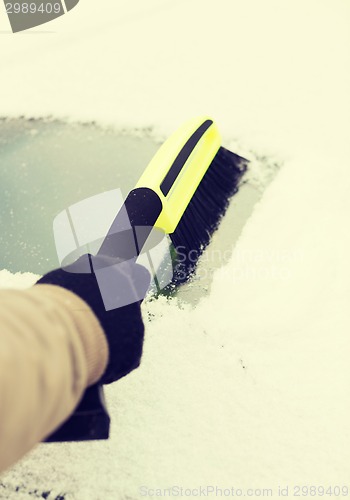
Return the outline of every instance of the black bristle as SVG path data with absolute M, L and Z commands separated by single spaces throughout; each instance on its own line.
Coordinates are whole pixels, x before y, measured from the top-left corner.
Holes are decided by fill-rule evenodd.
M 195 269 L 198 259 L 210 241 L 212 235 L 217 228 L 228 207 L 230 199 L 238 190 L 239 183 L 247 167 L 247 160 L 221 147 L 215 157 L 198 187 L 175 231 L 170 236 L 178 257 L 174 271 L 173 283 L 177 285 L 187 281 Z

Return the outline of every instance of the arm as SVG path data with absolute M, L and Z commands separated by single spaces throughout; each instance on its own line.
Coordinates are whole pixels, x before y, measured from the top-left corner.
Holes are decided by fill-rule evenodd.
M 38 285 L 29 290 L 23 291 L 2 290 L 0 294 L 0 472 L 8 467 L 59 426 L 71 413 L 78 403 L 86 388 L 99 380 L 105 371 L 108 359 L 108 348 L 107 341 L 99 322 L 89 306 L 75 294 L 61 287 L 50 285 Z
M 0 471 L 12 464 L 65 421 L 76 407 L 86 388 L 97 382 L 101 384 L 111 383 L 123 377 L 139 366 L 141 360 L 144 330 L 140 306 L 150 284 L 150 275 L 146 269 L 133 262 L 119 261 L 105 257 L 93 257 L 94 269 L 101 270 L 105 278 L 100 284 L 94 272 L 75 272 L 83 263 L 92 262 L 92 256 L 83 256 L 70 267 L 55 270 L 45 275 L 32 289 L 25 291 L 0 291 Z

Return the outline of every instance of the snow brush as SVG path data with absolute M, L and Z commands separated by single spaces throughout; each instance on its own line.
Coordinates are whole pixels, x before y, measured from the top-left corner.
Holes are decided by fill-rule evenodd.
M 175 255 L 182 254 L 174 267 L 172 285 L 177 286 L 187 281 L 195 270 L 197 262 L 218 226 L 229 204 L 230 198 L 237 192 L 240 180 L 247 167 L 247 160 L 229 151 L 221 146 L 221 138 L 217 127 L 211 118 L 202 117 L 189 120 L 181 127 L 162 145 L 145 170 L 134 189 L 127 196 L 97 254 L 124 260 L 136 259 L 140 255 L 154 227 L 170 236 Z M 87 389 L 82 400 L 73 414 L 65 423 L 46 440 L 50 442 L 108 439 L 110 419 L 105 404 L 102 386 L 98 384 Z M 137 232 L 137 244 L 131 245 L 130 240 L 136 241 Z
M 176 254 L 181 254 L 181 261 L 174 266 L 173 283 L 177 285 L 187 281 L 196 266 L 199 257 L 210 241 L 211 236 L 216 229 L 229 204 L 230 199 L 238 189 L 239 182 L 247 167 L 247 160 L 221 147 L 221 137 L 215 123 L 210 118 L 202 117 L 190 120 L 183 125 L 162 145 L 145 170 L 134 189 L 128 195 L 124 203 L 132 228 L 145 227 L 138 245 L 140 250 L 154 227 L 169 236 Z M 122 245 L 122 230 L 125 225 L 125 214 L 120 210 L 112 225 L 110 230 L 98 253 L 119 258 Z M 129 254 L 128 258 L 134 257 Z

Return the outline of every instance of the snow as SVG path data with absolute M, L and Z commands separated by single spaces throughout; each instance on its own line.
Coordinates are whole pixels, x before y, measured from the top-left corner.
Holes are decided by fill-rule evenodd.
M 30 287 L 35 284 L 40 277 L 36 275 L 28 272 L 22 273 L 12 273 L 7 270 L 3 269 L 4 270 L 0 270 L 0 288 L 13 289 L 25 289 Z
M 338 486 L 349 485 L 350 441 L 349 351 L 350 239 L 348 230 L 350 176 L 348 172 L 350 103 L 349 41 L 349 3 L 342 1 L 233 0 L 170 2 L 155 0 L 126 2 L 82 0 L 72 12 L 36 31 L 54 33 L 2 35 L 1 104 L 1 115 L 52 116 L 75 120 L 92 120 L 120 128 L 151 127 L 164 136 L 193 114 L 210 114 L 217 120 L 227 145 L 233 144 L 282 159 L 284 165 L 265 193 L 245 227 L 231 259 L 214 275 L 211 293 L 194 308 L 163 299 L 144 305 L 147 331 L 142 367 L 107 391 L 113 424 L 110 442 L 61 445 L 41 445 L 0 480 L 8 487 L 0 493 L 5 498 L 33 498 L 33 491 L 51 491 L 50 499 L 67 492 L 66 498 L 91 499 L 142 498 L 140 487 L 154 488 L 214 486 L 221 488 L 271 488 L 277 498 L 278 487 L 299 485 Z M 0 272 L 1 284 L 29 285 L 33 278 Z M 8 29 L 4 15 L 0 20 L 0 29 Z

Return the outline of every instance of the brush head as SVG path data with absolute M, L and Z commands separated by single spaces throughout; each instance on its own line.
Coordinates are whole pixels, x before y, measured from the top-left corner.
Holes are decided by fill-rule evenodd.
M 247 168 L 248 161 L 224 148 L 220 147 L 217 153 L 194 194 L 175 230 L 170 236 L 177 256 L 174 267 L 173 285 L 178 285 L 187 281 L 195 269 L 199 258 L 210 241 L 212 235 L 217 228 L 228 207 L 231 198 L 237 191 L 242 177 Z
M 184 124 L 162 145 L 145 170 L 134 190 L 130 193 L 112 225 L 98 253 L 128 260 L 137 258 L 143 253 L 143 248 L 148 236 L 155 227 L 161 234 L 169 234 L 174 249 L 171 253 L 173 260 L 173 278 L 170 284 L 171 288 L 187 281 L 195 269 L 198 259 L 209 242 L 227 208 L 230 199 L 236 192 L 248 162 L 243 158 L 221 147 L 221 136 L 215 123 L 209 117 L 198 117 L 190 120 Z M 152 275 L 164 272 L 168 277 L 163 282 L 169 282 L 169 260 L 160 270 L 152 269 Z M 147 227 L 142 242 L 137 238 L 141 227 Z M 157 285 L 158 292 L 163 289 Z

